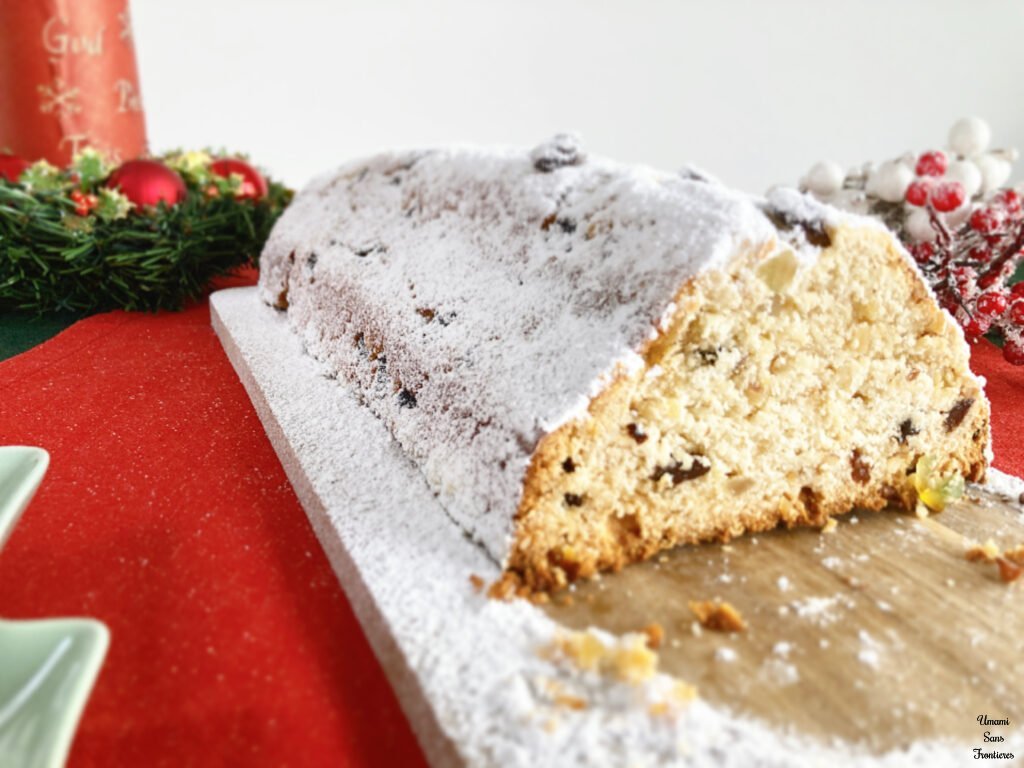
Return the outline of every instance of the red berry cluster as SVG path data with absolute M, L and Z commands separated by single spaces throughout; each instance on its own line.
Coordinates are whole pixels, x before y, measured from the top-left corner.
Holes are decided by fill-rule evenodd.
M 98 206 L 99 200 L 97 196 L 92 194 L 82 192 L 81 190 L 75 189 L 70 193 L 70 197 L 75 206 L 75 211 L 77 215 L 85 217 Z
M 922 154 L 918 160 L 915 171 L 918 178 L 907 187 L 905 199 L 908 204 L 917 207 L 923 207 L 929 204 L 938 212 L 945 213 L 955 210 L 965 203 L 966 193 L 961 182 L 953 180 L 938 181 L 946 173 L 948 162 L 946 155 L 940 151 L 930 151 Z
M 1024 283 L 1006 285 L 1024 259 L 1024 214 L 1020 195 L 1012 189 L 1001 190 L 973 211 L 967 221 L 956 230 L 950 230 L 937 214 L 945 210 L 939 204 L 942 199 L 933 189 L 925 203 L 936 235 L 935 241 L 910 244 L 909 249 L 943 306 L 955 316 L 964 329 L 966 336 L 972 341 L 992 331 L 998 332 L 1004 340 L 1003 353 L 1006 360 L 1015 365 L 1024 365 Z M 926 153 L 917 166 L 938 167 L 924 163 L 938 163 L 933 156 L 940 153 Z M 911 193 L 908 189 L 907 201 L 911 203 Z

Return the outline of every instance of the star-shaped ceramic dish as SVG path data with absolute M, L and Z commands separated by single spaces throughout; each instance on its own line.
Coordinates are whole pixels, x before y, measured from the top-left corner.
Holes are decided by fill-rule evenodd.
M 69 618 L 23 621 L 0 620 L 0 765 L 24 768 L 58 768 L 65 763 L 77 724 L 109 644 L 109 632 L 105 625 L 92 619 Z M 41 482 L 49 462 L 49 455 L 42 448 L 15 446 L 0 447 L 0 549 Z

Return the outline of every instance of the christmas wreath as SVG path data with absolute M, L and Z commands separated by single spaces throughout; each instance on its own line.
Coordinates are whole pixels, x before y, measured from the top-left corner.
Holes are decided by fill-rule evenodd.
M 58 168 L 44 161 L 29 164 L 12 155 L 0 155 L 0 310 L 87 312 L 118 308 L 133 310 L 175 309 L 202 295 L 212 279 L 256 261 L 271 228 L 291 198 L 292 192 L 274 181 L 269 181 L 245 160 L 232 157 L 217 159 L 209 152 L 170 152 L 158 158 L 133 160 L 112 169 L 98 152 L 87 150 L 77 155 L 68 168 Z

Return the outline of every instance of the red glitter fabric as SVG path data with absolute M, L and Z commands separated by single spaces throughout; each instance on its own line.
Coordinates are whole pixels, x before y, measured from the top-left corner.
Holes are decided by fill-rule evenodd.
M 419 748 L 290 486 L 243 389 L 211 329 L 206 303 L 176 314 L 109 313 L 84 320 L 40 347 L 0 364 L 0 444 L 38 444 L 51 452 L 51 469 L 0 558 L 0 615 L 12 618 L 82 615 L 99 617 L 112 629 L 112 645 L 72 749 L 70 766 L 413 766 L 425 764 Z M 1018 475 L 1024 471 L 1024 451 L 1018 437 L 1024 427 L 1024 370 L 1006 365 L 998 350 L 984 343 L 973 350 L 974 369 L 988 377 L 997 468 Z
M 146 314 L 110 313 L 83 320 L 45 344 L 0 365 L 0 444 L 37 444 L 51 452 L 51 465 L 40 489 L 0 555 L 0 617 L 21 618 L 80 615 L 97 617 L 110 626 L 113 642 L 73 744 L 69 766 L 425 766 L 416 741 L 240 383 L 211 328 L 206 303 L 179 313 Z

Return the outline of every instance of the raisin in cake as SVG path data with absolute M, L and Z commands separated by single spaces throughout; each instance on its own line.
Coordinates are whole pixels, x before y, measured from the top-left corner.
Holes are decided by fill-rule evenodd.
M 280 219 L 262 254 L 260 288 L 264 301 L 285 312 L 308 351 L 351 386 L 388 427 L 456 521 L 505 567 L 504 587 L 542 590 L 644 558 L 678 543 L 727 538 L 784 524 L 823 525 L 833 514 L 914 502 L 908 473 L 924 453 L 940 456 L 940 469 L 982 480 L 987 462 L 989 409 L 960 330 L 938 306 L 893 237 L 878 225 L 779 190 L 763 201 L 730 190 L 696 173 L 673 174 L 586 157 L 572 139 L 561 137 L 532 151 L 441 150 L 387 154 L 356 162 L 311 183 Z

